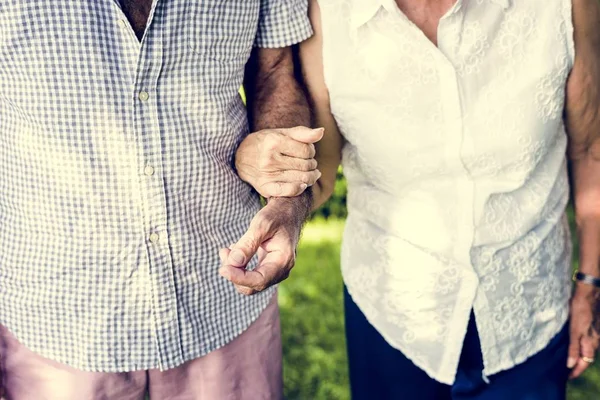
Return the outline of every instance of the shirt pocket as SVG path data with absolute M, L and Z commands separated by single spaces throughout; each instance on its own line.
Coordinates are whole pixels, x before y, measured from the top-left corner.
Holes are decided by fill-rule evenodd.
M 260 8 L 260 0 L 190 0 L 188 21 L 190 34 L 188 38 L 190 48 L 197 54 L 204 57 L 223 62 L 230 62 L 236 60 L 246 61 L 250 54 L 254 43 L 258 25 Z

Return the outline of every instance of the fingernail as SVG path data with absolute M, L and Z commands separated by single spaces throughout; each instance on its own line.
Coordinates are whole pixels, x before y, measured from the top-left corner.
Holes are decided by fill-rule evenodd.
M 573 368 L 575 365 L 577 360 L 575 358 L 569 357 L 567 363 L 567 367 L 569 368 Z
M 304 183 L 300 185 L 301 190 L 305 190 L 308 186 L 308 185 Z
M 245 261 L 245 257 L 243 253 L 241 251 L 237 250 L 233 250 L 230 254 L 230 258 L 236 263 L 239 264 L 243 264 Z

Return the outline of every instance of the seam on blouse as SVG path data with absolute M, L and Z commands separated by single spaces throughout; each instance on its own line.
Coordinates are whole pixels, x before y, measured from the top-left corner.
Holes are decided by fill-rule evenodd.
M 569 58 L 570 67 L 573 67 L 575 58 L 574 31 L 573 19 L 572 10 L 572 0 L 562 0 L 562 14 L 565 25 L 566 31 L 565 37 Z

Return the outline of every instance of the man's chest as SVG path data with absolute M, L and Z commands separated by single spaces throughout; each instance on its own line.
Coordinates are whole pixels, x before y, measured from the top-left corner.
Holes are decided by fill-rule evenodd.
M 152 6 L 153 0 L 119 0 L 121 4 L 124 13 L 127 17 L 136 34 L 137 38 L 141 40 L 148 21 L 149 16 Z

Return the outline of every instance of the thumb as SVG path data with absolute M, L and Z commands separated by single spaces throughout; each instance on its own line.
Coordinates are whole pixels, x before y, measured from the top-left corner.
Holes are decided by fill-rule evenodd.
M 227 257 L 226 264 L 240 268 L 245 267 L 258 250 L 261 244 L 265 239 L 261 233 L 253 223 L 249 229 L 238 242 L 233 245 Z
M 231 249 L 227 248 L 221 248 L 219 252 L 219 256 L 222 263 L 225 263 L 231 251 Z
M 281 133 L 299 142 L 308 144 L 315 143 L 321 140 L 324 134 L 324 128 L 313 129 L 302 126 L 297 127 L 289 128 L 281 130 Z

